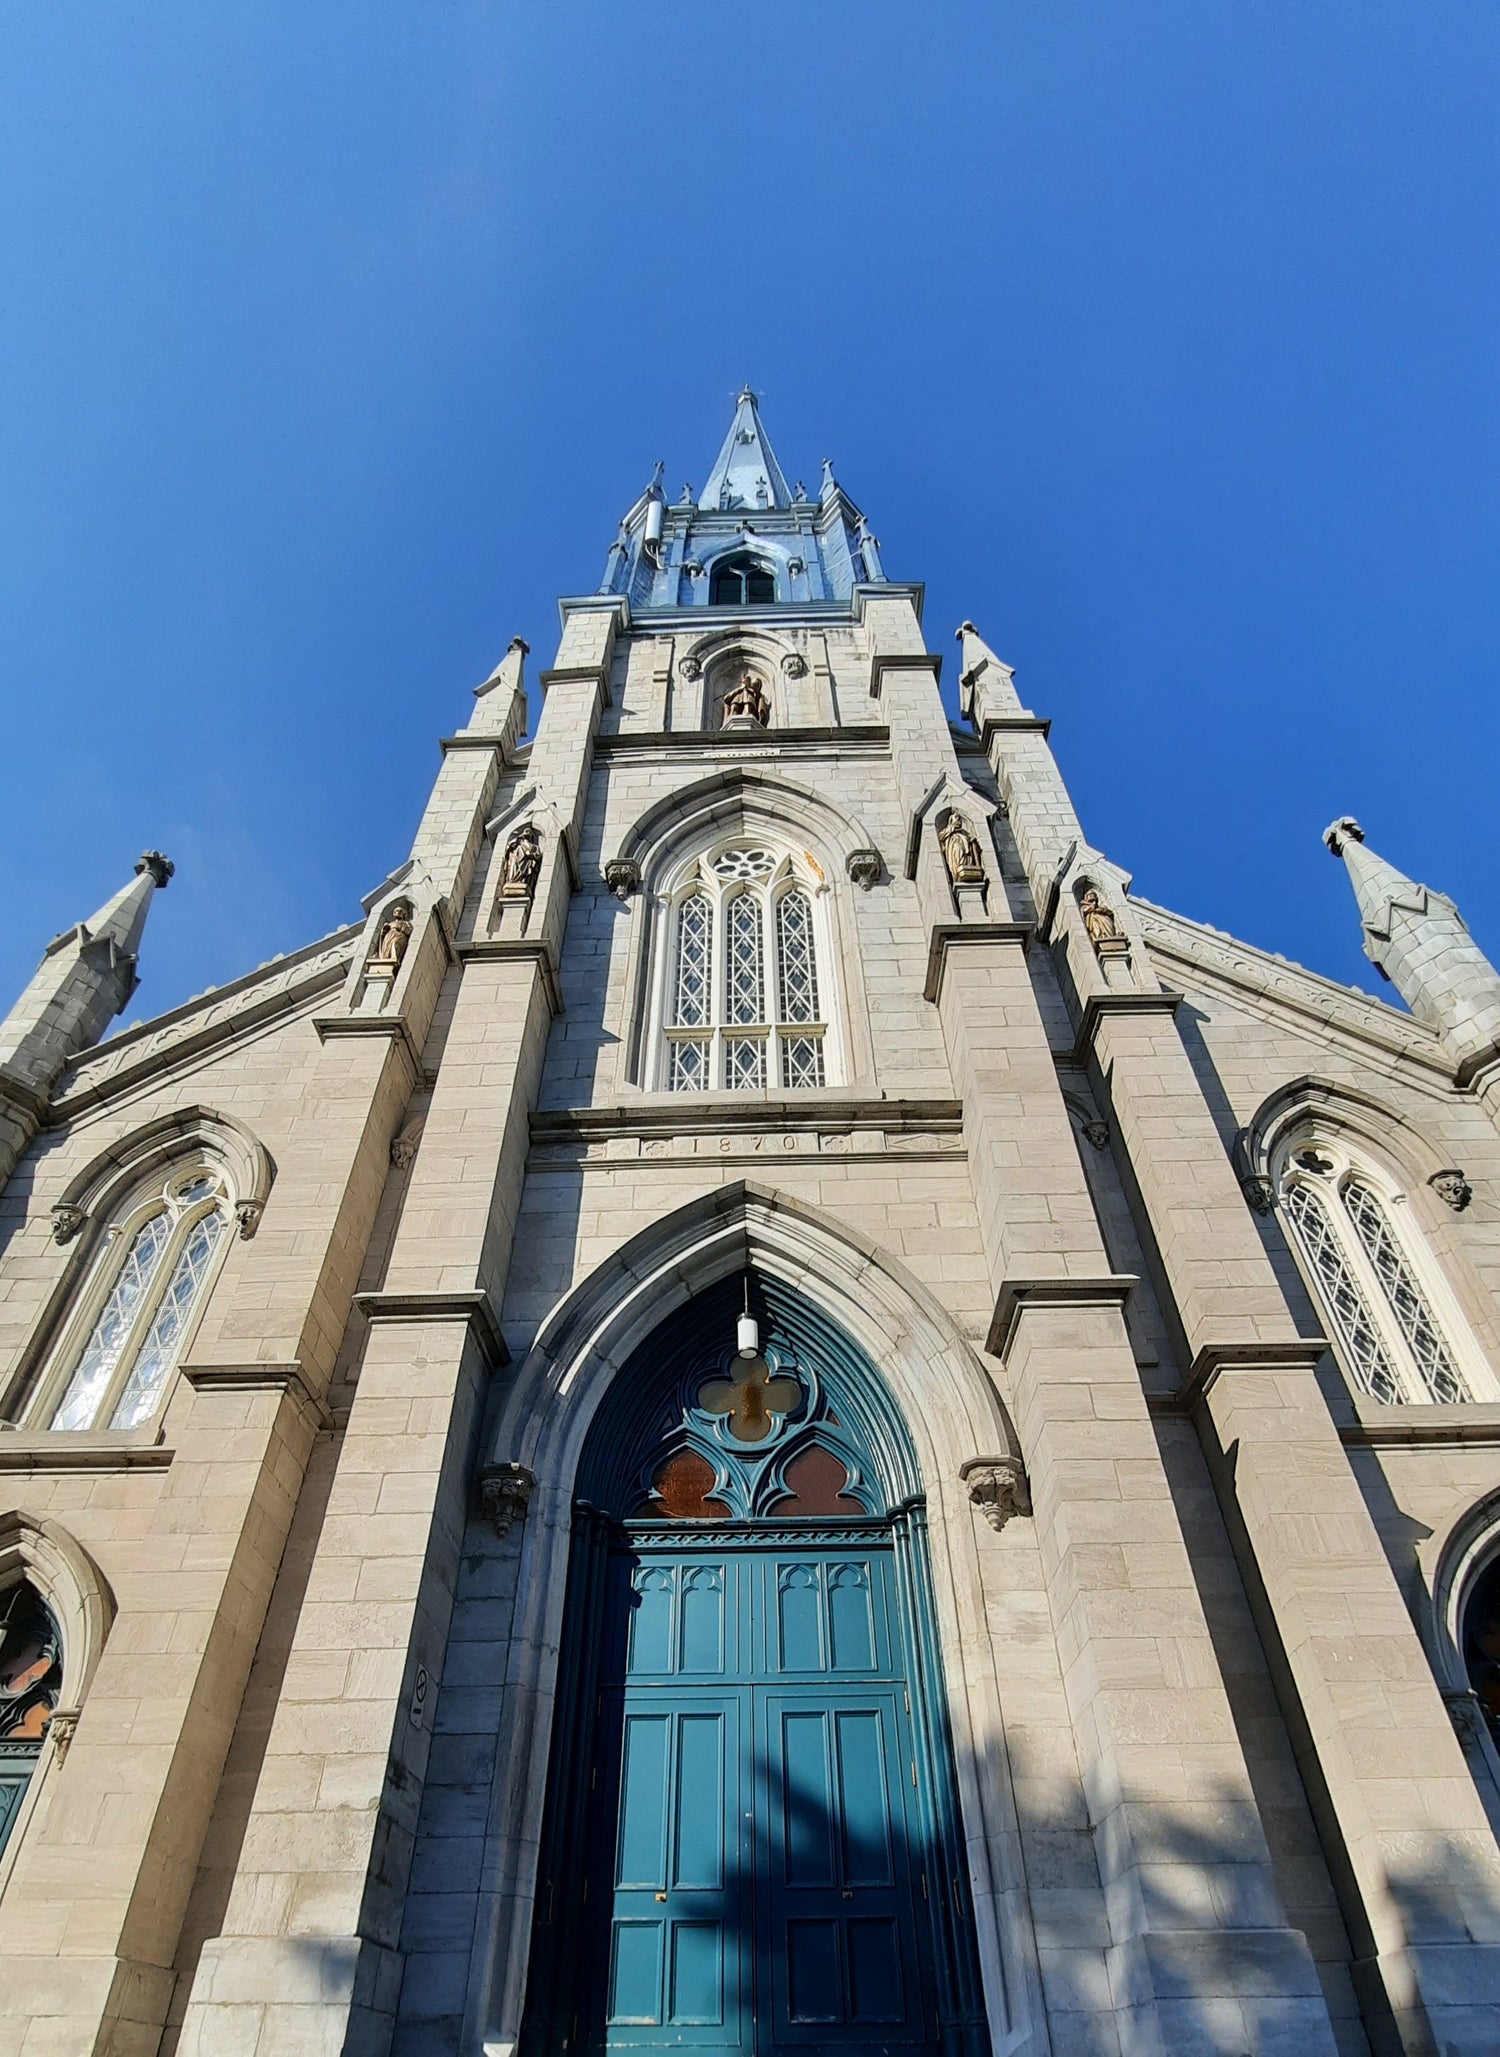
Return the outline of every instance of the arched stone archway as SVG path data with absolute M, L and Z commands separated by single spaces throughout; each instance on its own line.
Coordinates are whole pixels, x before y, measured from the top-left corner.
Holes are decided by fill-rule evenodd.
M 516 2048 L 525 2000 L 548 1763 L 558 1708 L 558 1670 L 580 1463 L 598 1409 L 645 1339 L 687 1301 L 749 1270 L 798 1294 L 875 1366 L 907 1431 L 926 1522 L 932 1574 L 934 1637 L 953 1745 L 960 1843 L 967 1861 L 988 2033 L 996 2050 L 1025 2048 L 1040 2012 L 1034 1943 L 1017 1866 L 1015 1813 L 1000 1714 L 1001 1692 L 985 1618 L 973 1510 L 960 1471 L 975 1458 L 1018 1455 L 1010 1426 L 979 1360 L 926 1289 L 867 1240 L 772 1189 L 743 1182 L 717 1189 L 641 1232 L 570 1294 L 542 1326 L 502 1412 L 489 1455 L 535 1479 L 522 1537 L 516 1605 L 504 1680 L 505 1718 L 491 1816 L 502 1824 L 485 1890 L 494 1925 L 475 1957 L 470 2017 L 495 2048 Z

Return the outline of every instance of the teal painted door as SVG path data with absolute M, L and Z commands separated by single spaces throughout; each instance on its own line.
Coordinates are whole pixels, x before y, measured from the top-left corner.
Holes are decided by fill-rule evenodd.
M 674 1544 L 614 1557 L 596 1741 L 579 2045 L 612 2051 L 689 2051 L 772 2057 L 779 2052 L 910 2053 L 932 2045 L 934 2012 L 920 1903 L 929 1889 L 922 1858 L 916 1768 L 889 1543 L 867 1536 L 833 1548 L 757 1539 L 731 1551 Z

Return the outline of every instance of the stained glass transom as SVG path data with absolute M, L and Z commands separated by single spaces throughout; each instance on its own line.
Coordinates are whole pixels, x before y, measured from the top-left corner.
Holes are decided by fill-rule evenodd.
M 729 902 L 729 972 L 728 1019 L 734 1025 L 760 1024 L 765 1020 L 765 992 L 761 904 L 752 892 L 740 892 Z
M 1447 1404 L 1469 1398 L 1425 1298 L 1398 1243 L 1381 1202 L 1368 1184 L 1354 1177 L 1345 1182 L 1342 1191 L 1343 1204 L 1432 1398 Z
M 752 881 L 768 877 L 775 867 L 775 860 L 771 853 L 763 849 L 735 847 L 721 851 L 712 861 L 712 869 L 716 876 L 727 881 Z
M 819 1020 L 817 983 L 812 931 L 811 906 L 807 895 L 796 887 L 782 894 L 776 907 L 779 1020 L 790 1023 L 806 1023 Z
M 1385 1403 L 1399 1402 L 1403 1396 L 1391 1360 L 1381 1338 L 1377 1322 L 1344 1254 L 1324 1202 L 1306 1186 L 1297 1182 L 1287 1190 L 1286 1207 L 1336 1326 L 1356 1383 L 1374 1398 Z
M 683 902 L 678 913 L 675 1018 L 679 1025 L 698 1026 L 708 1023 L 710 1003 L 712 944 L 712 912 L 707 896 L 697 892 Z

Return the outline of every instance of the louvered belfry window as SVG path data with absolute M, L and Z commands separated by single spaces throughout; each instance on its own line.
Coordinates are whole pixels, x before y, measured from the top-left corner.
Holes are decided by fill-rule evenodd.
M 820 995 L 817 928 L 812 895 L 792 860 L 756 844 L 736 842 L 700 862 L 690 886 L 670 907 L 671 945 L 663 1082 L 673 1091 L 792 1089 L 826 1084 L 828 1024 Z
M 1463 1325 L 1455 1310 L 1436 1311 L 1436 1300 L 1448 1297 L 1437 1276 L 1424 1280 L 1432 1264 L 1405 1218 L 1398 1194 L 1382 1192 L 1379 1180 L 1351 1158 L 1340 1143 L 1316 1143 L 1293 1151 L 1282 1174 L 1280 1192 L 1293 1241 L 1327 1321 L 1329 1334 L 1355 1387 L 1383 1404 L 1463 1402 L 1473 1397 L 1472 1380 L 1460 1369 L 1458 1336 Z

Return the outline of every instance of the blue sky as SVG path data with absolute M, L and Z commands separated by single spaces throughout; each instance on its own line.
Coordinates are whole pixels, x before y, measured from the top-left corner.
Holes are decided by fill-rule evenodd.
M 1091 838 L 1135 874 L 1137 891 L 1339 977 L 1369 983 L 1346 884 L 1317 839 L 1332 815 L 1355 811 L 1384 855 L 1458 898 L 1482 943 L 1500 956 L 1495 768 L 1500 11 L 1485 5 L 1284 0 L 1037 0 L 636 8 L 464 0 L 153 0 L 149 8 L 61 1 L 0 10 L 0 693 L 0 844 L 12 884 L 0 947 L 0 995 L 18 989 L 50 935 L 96 906 L 151 843 L 180 867 L 153 915 L 137 1011 L 153 1012 L 339 924 L 406 850 L 447 732 L 514 633 L 549 661 L 559 593 L 593 587 L 616 520 L 663 456 L 671 486 L 703 480 L 742 380 L 756 385 L 782 464 L 811 481 L 825 453 L 873 521 L 890 575 L 928 581 L 928 634 L 952 683 L 955 623 L 972 615 L 1043 714 Z

